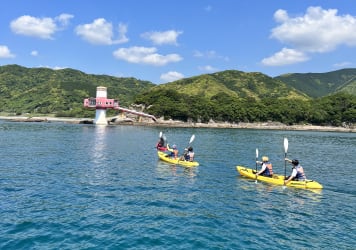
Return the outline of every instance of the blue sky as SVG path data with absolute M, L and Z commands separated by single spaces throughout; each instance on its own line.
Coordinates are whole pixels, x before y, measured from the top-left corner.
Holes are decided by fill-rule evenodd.
M 354 0 L 195 0 L 190 1 L 178 0 L 23 0 L 2 1 L 2 9 L 0 17 L 0 65 L 16 64 L 26 67 L 46 67 L 54 69 L 71 68 L 90 74 L 102 74 L 123 77 L 133 77 L 158 84 L 198 75 L 228 70 L 238 70 L 248 72 L 260 72 L 272 77 L 287 73 L 321 73 L 346 68 L 356 68 L 356 5 Z

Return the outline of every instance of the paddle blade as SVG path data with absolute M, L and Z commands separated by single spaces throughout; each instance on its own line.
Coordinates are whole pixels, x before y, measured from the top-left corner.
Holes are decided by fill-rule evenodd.
M 193 134 L 190 139 L 189 144 L 193 142 L 195 138 L 195 135 Z
M 258 159 L 258 157 L 259 153 L 258 148 L 256 148 L 256 159 Z
M 286 154 L 288 150 L 288 139 L 286 138 L 284 138 L 284 150 Z

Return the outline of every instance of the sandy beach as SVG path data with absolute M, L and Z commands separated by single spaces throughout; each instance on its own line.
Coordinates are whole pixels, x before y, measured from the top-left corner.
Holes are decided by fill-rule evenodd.
M 320 131 L 343 132 L 349 132 L 353 133 L 356 132 L 356 126 L 344 127 L 323 126 L 309 125 L 310 124 L 302 125 L 286 125 L 281 123 L 275 122 L 247 123 L 238 123 L 216 122 L 203 123 L 191 122 L 185 122 L 159 119 L 155 122 L 149 119 L 145 119 L 140 122 L 132 120 L 131 122 L 127 122 L 127 118 L 126 120 L 118 120 L 114 123 L 110 123 L 110 125 L 120 125 L 149 126 L 170 127 L 203 128 L 222 128 L 255 129 L 287 130 L 297 130 L 304 131 L 308 130 L 313 131 Z M 40 116 L 29 117 L 23 116 L 0 116 L 0 119 L 21 122 L 62 122 L 75 124 L 92 123 L 94 118 L 77 118 Z

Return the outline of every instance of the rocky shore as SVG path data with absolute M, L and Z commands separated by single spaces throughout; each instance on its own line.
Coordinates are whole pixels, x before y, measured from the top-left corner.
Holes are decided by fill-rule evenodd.
M 110 123 L 110 125 L 120 125 L 127 124 L 125 125 L 144 126 L 171 127 L 198 128 L 233 128 L 246 129 L 285 130 L 316 131 L 344 132 L 349 132 L 353 133 L 356 132 L 356 126 L 335 127 L 331 126 L 302 125 L 286 125 L 281 123 L 275 122 L 247 123 L 238 123 L 216 122 L 212 121 L 208 123 L 186 122 L 159 119 L 155 122 L 151 120 L 146 120 L 139 122 L 132 120 L 122 119 L 124 120 L 117 120 L 114 122 Z M 76 124 L 92 124 L 94 119 L 90 118 L 74 118 L 44 117 L 36 117 L 14 116 L 0 116 L 0 119 L 4 120 L 8 120 L 18 122 L 62 122 Z

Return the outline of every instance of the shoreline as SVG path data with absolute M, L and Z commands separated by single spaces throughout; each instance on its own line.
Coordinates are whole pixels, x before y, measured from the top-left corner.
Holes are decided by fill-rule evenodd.
M 310 124 L 302 125 L 286 125 L 281 123 L 275 122 L 246 123 L 209 122 L 209 123 L 186 122 L 167 120 L 158 119 L 157 122 L 149 121 L 138 122 L 134 121 L 120 120 L 114 123 L 110 123 L 110 125 L 124 125 L 162 127 L 169 127 L 192 128 L 226 128 L 249 129 L 281 130 L 309 131 L 341 132 L 356 133 L 356 127 L 340 127 L 326 126 L 308 125 Z M 62 122 L 76 124 L 89 124 L 93 122 L 94 118 L 73 118 L 42 116 L 27 117 L 25 116 L 0 116 L 0 120 L 7 120 L 19 122 Z

